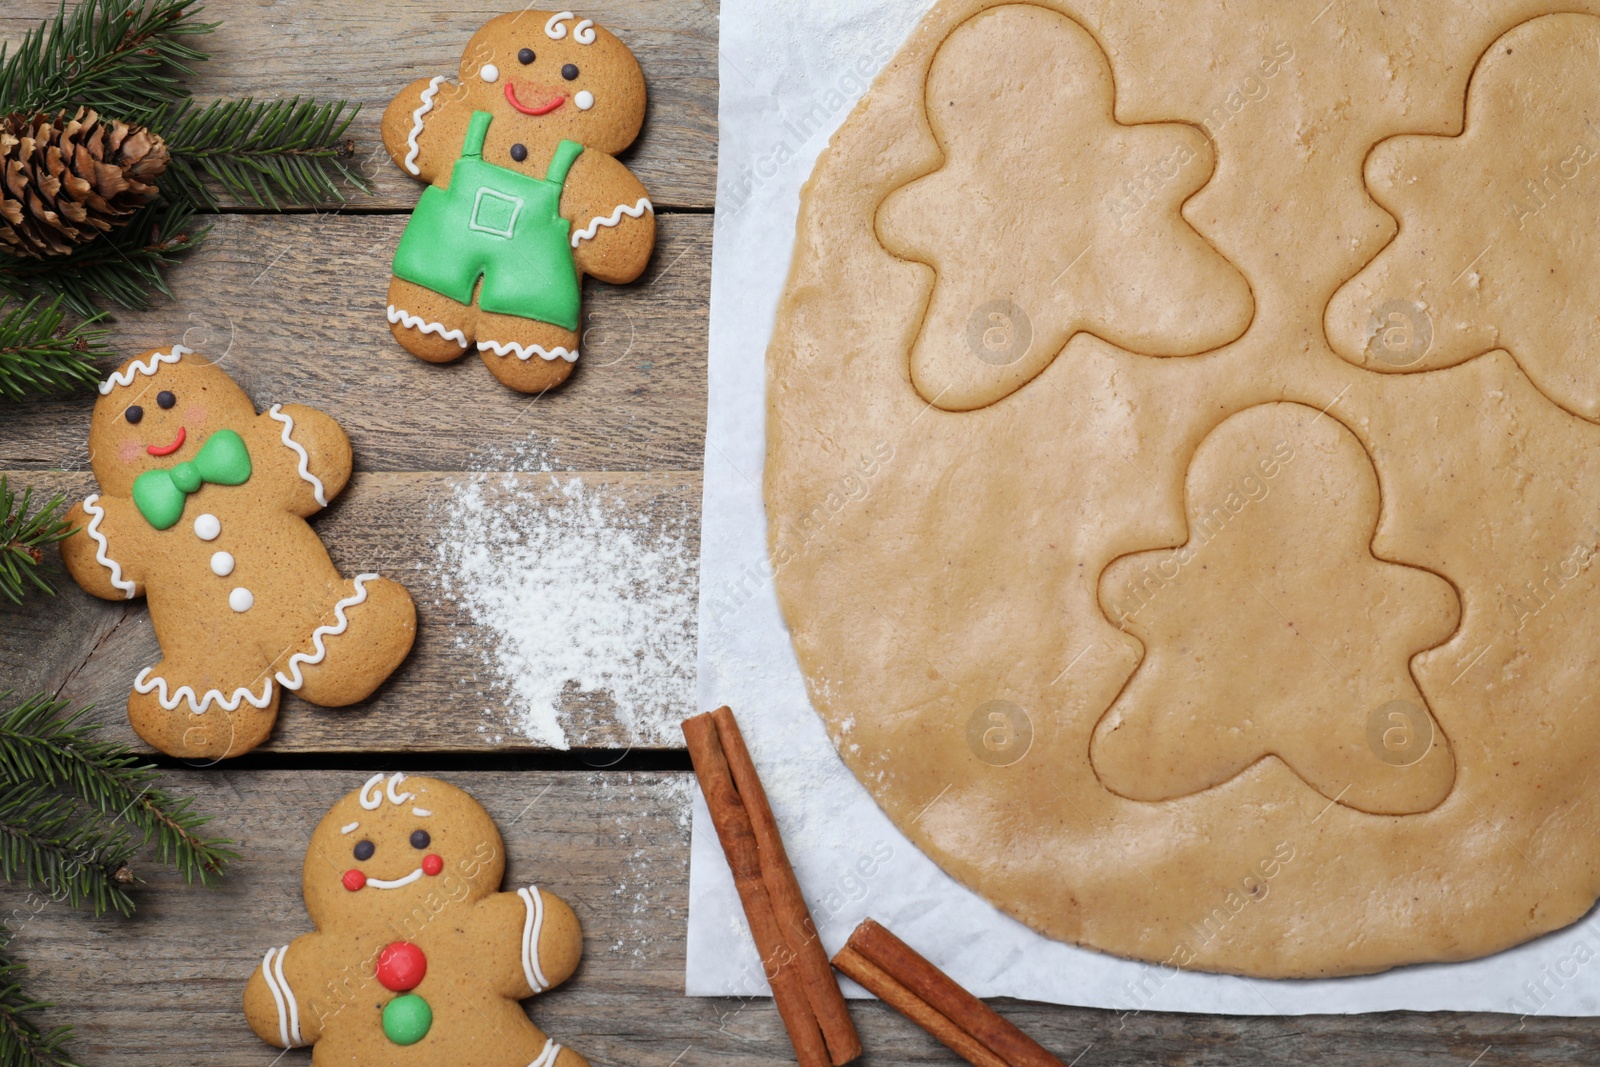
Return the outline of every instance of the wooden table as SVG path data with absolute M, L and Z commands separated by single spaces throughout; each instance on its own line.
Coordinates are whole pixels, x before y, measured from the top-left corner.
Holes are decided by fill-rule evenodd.
M 201 95 L 347 96 L 365 105 L 353 131 L 375 189 L 338 212 L 224 210 L 205 246 L 171 274 L 178 300 L 118 320 L 113 339 L 124 356 L 180 340 L 227 363 L 258 402 L 305 401 L 332 413 L 351 433 L 359 473 L 316 525 L 345 572 L 370 567 L 405 582 L 419 601 L 420 633 L 412 658 L 373 699 L 349 711 L 326 712 L 287 696 L 272 742 L 241 760 L 202 769 L 163 759 L 169 787 L 216 815 L 215 830 L 238 841 L 242 857 L 218 889 L 192 889 L 149 862 L 136 918 L 96 920 L 7 891 L 16 954 L 31 966 L 30 987 L 79 1028 L 74 1051 L 85 1064 L 272 1064 L 280 1058 L 244 1025 L 241 989 L 264 949 L 307 927 L 298 883 L 308 832 L 328 806 L 377 768 L 440 773 L 476 793 L 505 829 L 513 881 L 548 884 L 574 905 L 586 927 L 586 961 L 574 981 L 532 1003 L 539 1024 L 601 1065 L 787 1064 L 793 1060 L 770 1000 L 683 998 L 690 779 L 682 748 L 639 748 L 596 700 L 571 692 L 568 711 L 593 717 L 588 751 L 556 752 L 521 741 L 461 685 L 460 646 L 481 638 L 436 580 L 420 505 L 447 501 L 453 487 L 535 435 L 556 468 L 661 517 L 697 527 L 706 394 L 707 313 L 716 181 L 717 0 L 607 0 L 584 11 L 615 31 L 639 54 L 653 94 L 644 134 L 627 159 L 656 204 L 660 239 L 650 271 L 632 287 L 588 286 L 586 309 L 634 324 L 631 349 L 602 365 L 586 359 L 564 389 L 533 401 L 498 387 L 475 358 L 445 368 L 415 361 L 394 345 L 383 320 L 389 257 L 419 190 L 382 155 L 376 125 L 389 96 L 414 77 L 454 70 L 466 38 L 499 7 L 420 0 L 211 0 L 205 14 L 222 22 L 195 90 Z M 1124 1013 L 1003 1002 L 1000 1009 L 1072 1064 L 1479 1064 L 1600 1062 L 1600 1027 L 1585 1020 L 1444 1014 L 1240 1018 Z M 0 686 L 94 703 L 109 735 L 133 742 L 123 711 L 132 673 L 159 656 L 144 606 L 101 603 L 79 592 L 52 558 L 47 568 L 61 595 L 0 608 Z M 0 470 L 41 491 L 89 492 L 85 445 L 90 397 L 0 408 Z M 955 1058 L 879 1004 L 855 1008 L 870 1064 L 952 1063 Z M 54 10 L 54 0 L 8 0 L 0 14 L 0 39 L 13 39 Z

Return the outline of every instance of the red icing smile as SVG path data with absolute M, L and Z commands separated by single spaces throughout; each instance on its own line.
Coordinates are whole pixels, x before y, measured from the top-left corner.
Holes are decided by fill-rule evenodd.
M 148 445 L 145 450 L 152 456 L 162 457 L 172 454 L 182 447 L 186 438 L 186 429 L 180 425 L 177 437 L 169 444 L 164 446 Z
M 532 116 L 540 116 L 550 113 L 562 106 L 566 100 L 566 96 L 562 94 L 557 94 L 545 103 L 534 107 L 526 106 L 519 101 L 516 95 L 514 85 L 508 81 L 505 87 L 504 94 L 509 103 L 519 112 Z

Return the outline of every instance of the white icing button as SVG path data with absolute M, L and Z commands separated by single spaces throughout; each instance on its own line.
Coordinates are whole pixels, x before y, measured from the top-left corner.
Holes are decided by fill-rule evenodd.
M 235 561 L 232 555 L 225 551 L 218 551 L 211 556 L 210 565 L 213 573 L 218 576 L 226 576 L 232 573 L 235 565 Z
M 212 541 L 220 535 L 221 529 L 220 520 L 214 515 L 207 513 L 197 517 L 193 526 L 196 536 L 205 541 Z
M 580 110 L 590 110 L 594 105 L 594 96 L 589 90 L 581 90 L 573 96 L 574 102 Z
M 485 82 L 492 83 L 498 80 L 499 74 L 498 67 L 492 64 L 485 64 L 480 70 L 480 75 Z
M 253 594 L 247 589 L 243 587 L 236 587 L 229 594 L 229 605 L 233 611 L 242 613 L 249 610 L 253 605 L 254 601 Z

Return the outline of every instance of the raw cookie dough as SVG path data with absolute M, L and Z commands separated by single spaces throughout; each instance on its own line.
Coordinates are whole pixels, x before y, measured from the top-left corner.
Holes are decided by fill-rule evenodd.
M 999 5 L 953 0 L 934 6 L 832 140 L 805 188 L 791 273 L 770 349 L 766 492 L 777 590 L 812 697 L 844 759 L 896 824 L 953 876 L 1046 935 L 1159 964 L 1264 976 L 1330 976 L 1481 956 L 1575 921 L 1600 894 L 1591 845 L 1599 828 L 1600 675 L 1586 638 L 1600 627 L 1599 530 L 1588 515 L 1600 493 L 1600 370 L 1587 355 L 1600 134 L 1585 125 L 1600 3 L 1548 19 L 1549 2 L 1481 6 L 1413 0 L 1373 7 L 1246 1 L 1223 9 L 1159 2 Z M 1067 298 L 1052 282 L 1088 241 L 1084 263 L 1119 302 Z M 1176 167 L 1126 150 L 1148 134 L 1191 149 Z M 1051 204 L 1041 205 L 1027 159 L 1063 176 Z M 901 214 L 917 198 L 947 206 L 939 219 Z M 841 477 L 870 468 L 866 493 L 840 494 Z M 1011 72 L 1050 69 L 1048 90 Z M 999 158 L 1000 178 L 969 159 Z

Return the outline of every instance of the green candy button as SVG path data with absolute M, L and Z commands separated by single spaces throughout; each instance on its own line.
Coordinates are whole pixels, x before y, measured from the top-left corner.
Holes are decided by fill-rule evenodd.
M 385 1006 L 382 1013 L 382 1027 L 387 1038 L 398 1045 L 407 1046 L 419 1041 L 430 1031 L 432 1020 L 431 1008 L 421 996 L 413 993 L 396 997 Z

